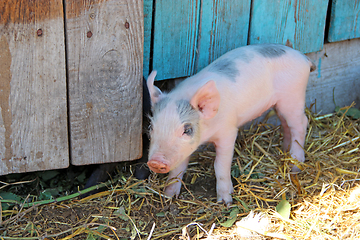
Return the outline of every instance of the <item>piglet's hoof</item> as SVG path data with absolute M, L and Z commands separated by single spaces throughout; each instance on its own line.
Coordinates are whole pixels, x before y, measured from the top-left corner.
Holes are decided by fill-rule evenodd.
M 291 174 L 296 174 L 300 173 L 303 169 L 300 169 L 298 166 L 294 165 L 293 165 L 291 170 L 290 173 Z
M 175 182 L 167 186 L 166 187 L 164 191 L 165 195 L 169 197 L 170 197 L 170 198 L 175 196 L 177 199 L 180 193 L 181 185 L 181 181 L 173 179 L 171 179 L 171 182 Z
M 218 199 L 220 198 L 217 199 L 217 203 L 222 204 L 223 204 L 227 207 L 229 207 L 232 203 L 232 197 L 230 196 L 231 197 L 225 200 L 226 199 Z
M 233 200 L 231 194 L 233 193 L 233 189 L 232 186 L 230 191 L 224 191 L 218 190 L 217 198 L 217 202 L 220 203 L 224 203 L 228 208 L 231 205 Z

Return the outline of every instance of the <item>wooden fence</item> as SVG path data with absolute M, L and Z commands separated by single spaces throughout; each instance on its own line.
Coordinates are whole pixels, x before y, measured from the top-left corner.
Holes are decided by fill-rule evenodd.
M 151 68 L 158 70 L 157 80 L 188 76 L 196 73 L 215 59 L 231 49 L 249 44 L 266 43 L 279 43 L 288 45 L 302 52 L 307 53 L 323 50 L 324 41 L 333 42 L 360 37 L 360 0 L 241 0 L 177 0 L 173 1 L 157 0 L 154 4 L 152 0 L 144 0 L 145 26 L 145 35 L 144 76 L 148 75 Z M 327 30 L 329 34 L 325 36 Z
M 76 1 L 78 0 L 1 0 L 0 6 L 0 175 L 9 173 L 61 168 L 68 167 L 71 158 L 71 163 L 76 165 L 120 161 L 135 159 L 141 156 L 142 85 L 143 27 L 143 2 L 139 0 Z
M 318 64 L 318 72 L 312 73 L 314 80 L 310 81 L 309 99 L 325 98 L 324 93 L 329 94 L 340 74 L 350 70 L 355 77 L 341 79 L 354 89 L 360 89 L 360 84 L 353 79 L 359 74 L 360 54 L 355 51 L 358 41 L 347 44 L 342 48 L 332 45 L 324 49 L 324 42 L 333 42 L 360 37 L 360 0 L 173 0 L 94 0 L 90 1 L 70 0 L 1 0 L 0 6 L 0 175 L 11 173 L 63 168 L 71 163 L 77 165 L 131 160 L 141 157 L 141 131 L 142 75 L 147 76 L 152 68 L 158 71 L 157 80 L 183 77 L 194 74 L 224 53 L 234 48 L 250 44 L 273 42 L 285 44 L 306 53 Z M 336 62 L 329 55 L 340 55 L 344 52 L 352 53 Z M 333 65 L 343 65 L 343 71 L 333 71 Z M 318 85 L 332 79 L 325 88 L 317 89 Z

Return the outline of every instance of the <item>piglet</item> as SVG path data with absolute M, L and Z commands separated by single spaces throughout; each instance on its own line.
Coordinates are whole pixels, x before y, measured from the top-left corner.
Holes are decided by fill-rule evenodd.
M 284 133 L 283 147 L 285 151 L 290 149 L 291 156 L 301 162 L 305 160 L 303 149 L 308 120 L 304 113 L 305 101 L 305 93 L 310 71 L 315 70 L 315 65 L 302 53 L 286 46 L 274 44 L 265 44 L 261 45 L 251 45 L 234 49 L 219 58 L 195 75 L 186 79 L 169 93 L 163 93 L 154 84 L 155 70 L 148 76 L 147 83 L 151 98 L 153 115 L 151 119 L 151 136 L 148 165 L 151 170 L 157 173 L 170 173 L 168 179 L 173 182 L 164 189 L 167 196 L 179 195 L 181 186 L 181 180 L 188 164 L 190 155 L 202 144 L 206 142 L 212 142 L 216 150 L 216 156 L 214 164 L 216 179 L 217 200 L 230 204 L 232 199 L 233 188 L 230 171 L 238 128 L 247 122 L 258 117 L 265 111 L 271 107 L 275 108 L 282 125 Z M 291 171 L 296 172 L 300 171 L 295 165 Z

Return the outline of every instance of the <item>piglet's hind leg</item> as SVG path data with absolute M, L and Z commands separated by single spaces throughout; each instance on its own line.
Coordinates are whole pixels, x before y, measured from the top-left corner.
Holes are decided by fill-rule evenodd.
M 277 113 L 278 116 L 281 122 L 282 127 L 283 131 L 283 151 L 286 152 L 290 150 L 291 138 L 291 134 L 290 129 L 285 119 L 281 114 Z
M 284 148 L 288 143 L 288 132 L 290 132 L 291 139 L 290 144 L 290 153 L 292 157 L 296 159 L 300 162 L 305 162 L 305 156 L 303 148 L 305 141 L 305 137 L 307 128 L 308 120 L 304 112 L 304 107 L 305 103 L 301 101 L 295 105 L 287 103 L 283 104 L 277 104 L 276 108 L 280 119 L 284 128 Z M 298 172 L 301 170 L 297 166 L 293 166 L 292 172 Z

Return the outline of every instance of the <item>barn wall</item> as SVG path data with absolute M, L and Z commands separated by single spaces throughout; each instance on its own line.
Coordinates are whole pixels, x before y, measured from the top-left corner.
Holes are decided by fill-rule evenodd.
M 153 36 L 152 41 L 154 45 L 146 45 L 145 50 L 149 46 L 152 54 L 145 65 L 158 71 L 157 80 L 160 80 L 183 77 L 195 74 L 214 60 L 226 52 L 235 48 L 249 44 L 270 43 L 276 43 L 285 44 L 306 53 L 322 50 L 324 42 L 326 16 L 329 0 L 310 0 L 302 1 L 292 0 L 286 1 L 274 0 L 251 0 L 239 1 L 235 0 L 193 1 L 163 1 L 155 1 L 154 12 L 145 9 L 145 15 L 153 14 L 152 18 L 154 23 L 152 27 Z M 145 67 L 144 76 L 149 75 L 149 69 Z M 145 38 L 145 42 L 150 40 Z
M 249 44 L 270 43 L 278 43 L 290 46 L 304 53 L 319 51 L 323 48 L 325 31 L 326 14 L 329 0 L 309 0 L 297 1 L 293 0 L 289 1 L 277 0 L 252 0 L 251 25 L 249 33 Z
M 308 54 L 306 55 L 318 66 L 315 72 L 311 73 L 307 89 L 307 105 L 309 105 L 316 102 L 316 112 L 328 113 L 333 112 L 336 106 L 349 106 L 353 101 L 357 103 L 356 107 L 360 108 L 360 39 L 354 39 L 331 43 L 326 43 L 322 51 Z

